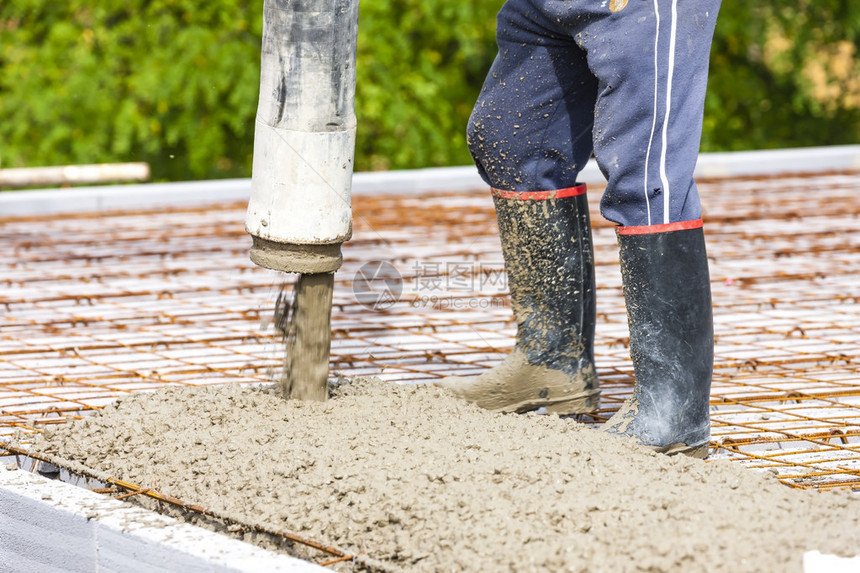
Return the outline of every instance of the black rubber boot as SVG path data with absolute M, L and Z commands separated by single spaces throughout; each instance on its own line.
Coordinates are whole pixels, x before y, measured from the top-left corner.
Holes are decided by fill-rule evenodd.
M 449 377 L 439 383 L 457 395 L 490 410 L 510 412 L 524 412 L 544 407 L 550 412 L 562 415 L 591 412 L 599 408 L 599 385 L 594 367 L 593 342 L 595 319 L 594 268 L 589 215 L 584 185 L 566 190 L 522 193 L 494 191 L 494 200 L 517 330 L 515 347 L 502 363 L 480 376 L 467 378 Z
M 710 284 L 703 229 L 695 228 L 646 234 L 624 234 L 619 230 L 620 259 L 630 332 L 630 348 L 636 380 L 633 394 L 622 407 L 604 426 L 605 431 L 635 438 L 641 443 L 667 454 L 681 453 L 702 458 L 707 456 L 710 433 L 709 398 L 713 366 L 713 326 Z

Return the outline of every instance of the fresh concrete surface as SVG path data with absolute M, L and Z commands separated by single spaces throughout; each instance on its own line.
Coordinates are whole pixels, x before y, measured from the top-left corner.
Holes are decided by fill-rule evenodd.
M 270 572 L 308 573 L 330 571 L 311 563 L 266 550 L 87 490 L 20 470 L 10 470 L 0 466 L 0 569 L 5 572 L 147 572 L 179 571 L 184 572 Z

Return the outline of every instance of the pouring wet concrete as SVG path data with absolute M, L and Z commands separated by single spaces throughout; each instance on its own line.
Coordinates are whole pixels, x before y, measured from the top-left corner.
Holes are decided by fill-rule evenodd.
M 860 500 L 847 493 L 791 490 L 770 476 L 722 463 L 661 455 L 558 416 L 497 414 L 457 400 L 437 387 L 387 384 L 372 378 L 341 385 L 328 402 L 285 401 L 277 389 L 233 386 L 165 389 L 126 397 L 91 417 L 51 429 L 34 443 L 34 451 L 45 452 L 213 510 L 241 516 L 345 548 L 409 571 L 802 571 L 803 554 L 810 549 L 845 556 L 860 555 Z

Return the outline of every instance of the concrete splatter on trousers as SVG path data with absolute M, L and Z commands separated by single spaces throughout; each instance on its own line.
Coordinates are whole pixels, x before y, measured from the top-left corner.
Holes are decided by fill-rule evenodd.
M 494 188 L 511 191 L 551 190 L 571 187 L 593 151 L 609 182 L 600 207 L 605 218 L 624 226 L 647 226 L 699 219 L 702 211 L 692 177 L 699 147 L 711 41 L 720 0 L 508 0 L 498 15 L 498 55 L 488 75 L 468 126 L 469 147 L 484 179 Z

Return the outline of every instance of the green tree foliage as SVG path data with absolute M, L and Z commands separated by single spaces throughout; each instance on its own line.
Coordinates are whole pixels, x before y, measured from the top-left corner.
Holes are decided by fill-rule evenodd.
M 857 54 L 860 44 L 860 3 L 855 0 L 781 0 L 777 2 L 754 2 L 743 0 L 723 0 L 712 51 L 703 141 L 703 150 L 737 150 L 860 143 L 860 65 Z
M 185 179 L 247 173 L 252 149 L 253 117 L 259 82 L 259 61 L 261 27 L 261 2 L 228 0 L 114 0 L 84 1 L 17 0 L 0 4 L 0 137 L 3 141 L 0 158 L 5 166 L 148 160 L 157 179 Z
M 0 163 L 3 167 L 115 161 L 148 161 L 158 181 L 249 175 L 258 85 L 263 0 L 116 0 L 82 1 L 17 0 L 0 3 Z M 707 151 L 847 143 L 860 141 L 860 69 L 856 55 L 860 42 L 860 4 L 854 0 L 785 0 L 767 3 L 724 0 L 714 44 L 703 146 Z M 467 118 L 495 52 L 495 15 L 504 0 L 362 0 L 360 11 L 357 112 L 360 127 L 356 163 L 360 170 L 406 168 L 469 163 L 464 137 Z
M 472 162 L 464 140 L 467 121 L 488 69 L 496 53 L 495 36 L 495 18 L 503 0 L 482 0 L 475 2 L 456 0 L 365 0 L 360 4 L 359 51 L 357 66 L 357 111 L 359 130 L 356 164 L 359 168 L 379 169 L 466 164 Z
M 18 0 L 0 5 L 0 124 L 0 164 L 14 166 L 121 161 L 148 161 L 157 180 L 249 175 L 259 77 L 262 0 L 114 0 L 53 2 L 46 0 Z M 494 54 L 495 15 L 502 0 L 474 3 L 449 0 L 366 0 L 361 4 L 357 101 L 360 128 L 356 163 L 358 169 L 382 169 L 468 163 L 469 157 L 463 139 L 466 119 Z

